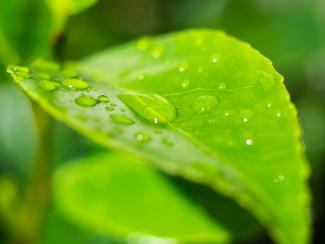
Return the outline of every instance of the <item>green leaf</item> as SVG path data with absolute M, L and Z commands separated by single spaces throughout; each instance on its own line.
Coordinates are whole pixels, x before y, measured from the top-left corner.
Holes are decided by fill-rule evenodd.
M 56 32 L 62 29 L 65 24 L 66 21 L 69 16 L 80 13 L 84 10 L 97 2 L 97 0 L 44 0 L 48 5 L 51 10 L 52 13 L 54 18 L 54 32 Z
M 306 181 L 309 171 L 302 149 L 296 111 L 283 84 L 283 79 L 274 69 L 271 62 L 247 44 L 226 35 L 222 32 L 209 30 L 192 30 L 151 38 L 147 38 L 100 53 L 80 63 L 80 67 L 74 68 L 71 64 L 61 69 L 54 64 L 38 61 L 30 66 L 30 70 L 25 67 L 10 67 L 8 70 L 26 93 L 56 118 L 66 123 L 84 135 L 104 146 L 135 155 L 153 164 L 166 172 L 179 175 L 196 182 L 208 185 L 215 190 L 235 200 L 254 214 L 267 229 L 272 237 L 279 243 L 308 243 L 309 235 L 309 222 L 308 218 L 309 196 Z M 76 79 L 69 86 L 64 85 L 66 79 Z M 47 82 L 40 76 L 44 73 L 49 75 Z M 109 102 L 102 102 L 99 96 L 105 96 Z M 53 89 L 49 89 L 48 81 L 54 82 Z
M 74 161 L 58 169 L 54 177 L 54 195 L 56 204 L 60 210 L 77 224 L 93 230 L 123 239 L 130 238 L 141 239 L 146 238 L 155 239 L 160 238 L 175 239 L 183 243 L 225 243 L 233 238 L 255 229 L 256 223 L 250 216 L 235 204 L 205 187 L 161 174 L 148 165 L 132 159 L 114 154 L 105 153 Z M 232 219 L 232 215 L 236 215 L 236 220 Z

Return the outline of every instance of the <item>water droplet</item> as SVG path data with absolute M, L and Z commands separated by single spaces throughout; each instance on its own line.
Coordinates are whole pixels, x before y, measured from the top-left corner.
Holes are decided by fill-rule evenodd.
M 75 69 L 69 68 L 64 68 L 62 71 L 62 75 L 64 75 L 66 77 L 70 77 L 70 78 L 74 77 L 78 77 L 79 74 L 78 73 Z
M 217 56 L 218 55 L 213 55 L 211 58 L 211 62 L 213 63 L 217 63 L 219 60 Z
M 43 80 L 38 83 L 41 88 L 48 91 L 52 91 L 56 90 L 59 85 L 57 82 L 55 82 L 47 80 Z
M 120 111 L 122 112 L 126 112 L 126 109 L 125 108 L 121 108 Z
M 168 100 L 161 96 L 156 94 L 140 92 L 126 92 L 118 95 L 119 98 L 131 109 L 142 118 L 155 124 L 165 124 L 175 119 L 176 117 L 176 110 L 174 106 Z
M 149 46 L 151 42 L 150 38 L 146 37 L 144 37 L 140 39 L 136 42 L 136 47 L 139 51 L 143 51 L 146 50 Z
M 15 74 L 16 75 L 21 77 L 22 78 L 26 79 L 30 78 L 30 71 L 28 67 L 20 66 L 15 66 L 14 65 L 13 70 Z
M 101 103 L 106 103 L 110 101 L 110 99 L 105 95 L 102 95 L 98 96 L 97 100 Z
M 218 89 L 220 90 L 224 90 L 226 87 L 225 83 L 222 83 L 222 82 L 218 84 Z
M 139 80 L 144 80 L 145 78 L 145 74 L 139 74 L 138 77 Z
M 134 135 L 136 140 L 139 142 L 143 143 L 147 143 L 147 142 L 151 141 L 151 137 L 147 134 L 142 132 L 137 132 L 139 133 L 135 133 L 135 135 Z
M 105 107 L 106 110 L 110 112 L 115 110 L 115 108 L 114 107 L 110 105 L 110 106 Z
M 163 137 L 162 142 L 165 146 L 169 147 L 173 146 L 173 144 L 168 138 L 164 138 Z
M 270 74 L 266 72 L 262 71 L 259 71 L 258 73 L 258 77 L 260 82 L 264 87 L 268 88 L 272 87 L 275 83 L 274 77 Z
M 271 108 L 272 106 L 271 102 L 270 104 L 269 102 L 267 105 L 268 108 Z
M 207 112 L 211 110 L 218 105 L 218 100 L 215 96 L 209 95 L 202 95 L 195 99 L 193 103 L 193 109 L 198 113 L 202 113 Z
M 88 84 L 86 81 L 80 79 L 72 78 L 68 78 L 70 79 L 66 79 L 61 83 L 65 86 L 71 89 L 77 89 L 82 90 L 87 89 L 89 85 Z
M 280 118 L 281 116 L 282 118 L 282 113 L 281 112 L 277 112 L 276 115 L 276 117 Z
M 189 87 L 190 83 L 190 81 L 188 80 L 183 80 L 181 84 L 182 88 L 185 88 Z
M 245 143 L 247 144 L 245 145 L 253 145 L 254 143 L 255 142 L 251 139 L 246 139 Z
M 161 57 L 164 53 L 164 47 L 162 46 L 158 46 L 154 47 L 151 51 L 151 54 L 152 58 L 157 59 Z
M 75 99 L 76 104 L 77 104 L 84 107 L 92 107 L 96 105 L 98 101 L 94 98 L 89 96 L 81 95 Z
M 47 80 L 51 79 L 51 76 L 49 74 L 45 73 L 38 73 L 37 76 L 38 79 L 43 80 Z
M 134 124 L 134 121 L 128 117 L 124 115 L 116 114 L 114 114 L 110 116 L 113 122 L 120 124 L 126 125 L 130 125 Z
M 188 67 L 188 64 L 186 63 L 182 63 L 184 64 L 180 64 L 178 68 L 179 71 L 182 72 L 186 71 Z
M 274 177 L 274 182 L 276 183 L 280 183 L 284 181 L 285 180 L 285 176 L 281 174 L 278 174 L 278 175 Z
M 216 120 L 214 119 L 209 119 L 208 122 L 210 124 L 212 124 L 216 122 Z
M 244 117 L 246 118 L 243 118 L 243 122 L 246 123 L 248 122 L 248 118 Z
M 225 112 L 224 116 L 225 114 L 225 117 L 228 117 L 230 115 L 229 112 Z

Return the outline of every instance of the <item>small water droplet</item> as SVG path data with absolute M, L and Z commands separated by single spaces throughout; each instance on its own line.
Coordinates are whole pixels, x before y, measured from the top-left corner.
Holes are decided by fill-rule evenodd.
M 246 139 L 245 143 L 247 144 L 245 145 L 253 145 L 254 143 L 255 142 L 251 139 Z
M 276 117 L 280 118 L 281 116 L 282 118 L 282 113 L 281 112 L 277 112 L 276 115 Z
M 97 100 L 101 103 L 106 103 L 110 101 L 110 99 L 105 95 L 102 95 L 98 96 Z
M 214 119 L 209 119 L 208 122 L 210 124 L 212 124 L 216 122 L 216 120 Z
M 130 125 L 134 124 L 134 121 L 128 117 L 124 115 L 116 114 L 114 114 L 110 116 L 113 122 L 120 124 L 126 125 Z
M 180 64 L 178 68 L 179 71 L 182 72 L 186 71 L 188 67 L 188 64 L 186 63 L 182 63 L 184 64 Z
M 136 47 L 139 51 L 143 51 L 147 49 L 149 46 L 151 42 L 150 38 L 146 37 L 142 37 L 144 38 L 140 38 L 136 43 Z
M 106 110 L 110 112 L 115 110 L 115 108 L 114 107 L 110 105 L 110 106 L 105 107 Z
M 196 98 L 193 103 L 193 109 L 198 113 L 202 113 L 207 112 L 211 110 L 218 105 L 218 100 L 215 96 L 209 95 L 203 95 Z
M 274 77 L 270 74 L 266 72 L 262 71 L 259 71 L 258 74 L 259 81 L 263 86 L 267 88 L 272 88 L 270 87 L 274 86 L 275 82 Z
M 243 118 L 243 122 L 246 123 L 248 122 L 248 118 L 244 117 L 246 118 Z
M 182 88 L 185 88 L 189 87 L 190 83 L 190 81 L 188 80 L 183 80 L 181 84 Z
M 217 63 L 219 60 L 217 56 L 215 55 L 211 57 L 211 62 L 213 63 Z
M 53 91 L 57 89 L 59 85 L 57 82 L 55 82 L 47 80 L 43 80 L 38 83 L 41 88 L 48 91 Z
M 70 79 L 66 79 L 61 83 L 65 86 L 71 89 L 83 90 L 88 88 L 88 86 L 89 86 L 87 82 L 83 80 L 74 78 L 68 78 Z
M 225 114 L 225 117 L 228 117 L 230 115 L 229 112 L 225 112 L 224 116 Z
M 81 95 L 75 99 L 76 104 L 77 104 L 84 107 L 92 107 L 96 105 L 98 101 L 94 98 L 89 96 Z
M 166 146 L 169 147 L 173 146 L 173 144 L 169 139 L 165 137 L 165 138 L 162 139 L 162 143 Z
M 144 80 L 145 78 L 145 74 L 139 74 L 138 77 L 139 80 Z
M 272 106 L 271 102 L 270 104 L 269 102 L 267 105 L 268 108 L 271 108 Z
M 220 90 L 224 90 L 226 87 L 225 83 L 222 83 L 222 82 L 218 84 L 218 89 Z
M 131 109 L 142 118 L 155 124 L 165 124 L 175 119 L 176 117 L 176 110 L 174 106 L 165 98 L 157 94 L 148 93 L 140 92 L 128 92 L 122 93 L 117 96 Z
M 150 141 L 151 141 L 151 137 L 147 134 L 143 132 L 136 132 L 134 136 L 137 141 L 142 143 L 146 143 Z
M 285 180 L 285 176 L 281 174 L 278 174 L 278 175 L 274 177 L 274 182 L 276 183 L 280 183 L 284 181 Z
M 165 50 L 163 46 L 158 46 L 154 47 L 151 51 L 151 54 L 152 58 L 157 59 L 161 57 L 164 53 L 164 49 Z

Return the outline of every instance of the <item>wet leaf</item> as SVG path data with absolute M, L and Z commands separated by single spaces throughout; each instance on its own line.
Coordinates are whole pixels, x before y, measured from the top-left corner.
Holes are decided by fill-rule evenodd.
M 309 171 L 302 149 L 296 111 L 283 84 L 283 78 L 275 70 L 270 61 L 246 44 L 226 35 L 222 32 L 205 30 L 192 30 L 151 38 L 145 38 L 98 54 L 75 65 L 69 65 L 58 70 L 53 70 L 54 64 L 36 65 L 31 64 L 29 68 L 23 67 L 10 67 L 9 71 L 25 92 L 34 100 L 55 117 L 101 145 L 134 155 L 153 164 L 166 172 L 182 176 L 189 180 L 204 184 L 236 201 L 258 218 L 278 243 L 308 243 L 309 235 L 308 213 L 309 197 L 306 181 Z M 50 80 L 60 84 L 55 90 L 50 91 L 42 88 L 39 73 L 47 73 L 51 76 Z M 64 86 L 64 79 L 78 78 L 88 83 L 88 87 L 84 89 Z M 81 96 L 96 99 L 97 103 L 92 106 L 81 106 L 75 100 Z M 99 102 L 98 97 L 104 95 L 109 98 L 109 103 Z M 150 140 L 141 140 L 150 136 Z

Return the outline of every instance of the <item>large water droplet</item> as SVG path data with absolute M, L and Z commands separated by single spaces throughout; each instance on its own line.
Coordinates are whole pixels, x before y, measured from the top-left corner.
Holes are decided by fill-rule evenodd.
M 114 114 L 110 116 L 113 122 L 120 124 L 126 125 L 130 125 L 134 124 L 134 121 L 128 117 L 124 115 L 116 114 Z
M 68 78 L 70 79 L 66 79 L 61 83 L 65 86 L 71 89 L 83 90 L 88 88 L 88 86 L 89 86 L 87 82 L 83 80 L 74 78 Z
M 147 134 L 143 132 L 137 132 L 139 133 L 135 133 L 135 135 L 134 135 L 136 140 L 139 142 L 143 143 L 147 143 L 147 142 L 151 141 L 151 137 Z
M 198 113 L 202 113 L 207 112 L 211 110 L 218 105 L 218 100 L 215 96 L 209 95 L 203 95 L 196 98 L 193 103 L 193 109 Z
M 92 107 L 96 105 L 98 101 L 94 98 L 89 96 L 81 95 L 75 99 L 76 104 L 77 104 L 84 107 Z
M 165 124 L 175 119 L 176 117 L 176 110 L 172 103 L 171 104 L 168 100 L 161 96 L 156 94 L 140 92 L 126 92 L 118 95 L 119 98 L 131 109 L 142 118 L 155 124 Z
M 37 78 L 41 80 L 50 80 L 51 78 L 51 76 L 49 74 L 45 73 L 37 73 Z
M 28 67 L 20 66 L 15 66 L 14 65 L 13 70 L 15 73 L 15 75 L 20 76 L 22 78 L 26 79 L 30 78 L 30 71 Z
M 106 103 L 110 101 L 110 99 L 105 95 L 101 95 L 97 98 L 98 102 L 102 103 Z
M 41 88 L 48 91 L 52 91 L 56 90 L 59 85 L 57 82 L 55 82 L 47 80 L 43 80 L 38 83 Z

